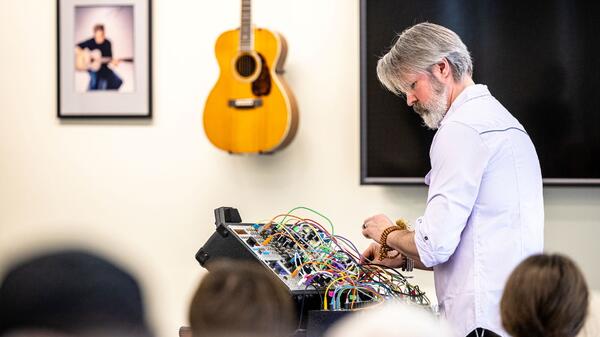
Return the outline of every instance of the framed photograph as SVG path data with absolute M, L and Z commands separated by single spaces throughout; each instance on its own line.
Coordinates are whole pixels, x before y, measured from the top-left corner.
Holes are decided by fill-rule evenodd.
M 58 118 L 102 117 L 106 118 L 129 117 L 149 118 L 152 114 L 151 51 L 151 0 L 57 0 L 57 17 L 58 103 Z

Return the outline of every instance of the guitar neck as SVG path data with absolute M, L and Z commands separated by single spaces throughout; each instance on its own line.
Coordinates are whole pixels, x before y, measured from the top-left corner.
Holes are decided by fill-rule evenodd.
M 241 0 L 241 14 L 240 37 L 240 51 L 253 51 L 253 35 L 251 19 L 251 0 Z
M 106 57 L 102 57 L 101 59 L 101 63 L 109 63 L 114 59 L 118 60 L 120 62 L 133 62 L 133 58 L 122 58 Z

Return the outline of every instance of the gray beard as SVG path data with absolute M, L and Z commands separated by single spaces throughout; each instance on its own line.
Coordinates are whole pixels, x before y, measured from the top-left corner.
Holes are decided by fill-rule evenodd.
M 423 119 L 425 126 L 432 130 L 438 129 L 447 111 L 447 106 L 448 90 L 440 83 L 433 82 L 432 84 L 435 94 L 426 105 L 418 102 L 413 105 L 414 111 Z

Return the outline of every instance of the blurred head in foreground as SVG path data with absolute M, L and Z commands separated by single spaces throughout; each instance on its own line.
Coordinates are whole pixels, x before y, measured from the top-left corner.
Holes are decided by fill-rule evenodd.
M 279 336 L 288 336 L 293 332 L 295 323 L 295 314 L 291 296 L 283 284 L 260 265 L 250 262 L 243 262 L 228 260 L 218 260 L 208 266 L 209 272 L 202 280 L 192 299 L 189 316 L 193 337 L 263 336 L 272 337 Z
M 0 335 L 15 336 L 23 335 L 56 336 L 68 335 L 89 336 L 151 336 L 146 323 L 141 292 L 136 280 L 127 272 L 101 257 L 83 251 L 71 250 L 42 254 L 15 264 L 5 273 L 0 286 Z
M 334 326 L 327 332 L 326 337 L 354 337 L 375 336 L 398 337 L 452 337 L 451 331 L 444 321 L 439 320 L 423 308 L 398 302 L 388 302 L 383 304 L 359 311 L 342 320 Z
M 502 323 L 507 332 L 514 337 L 571 337 L 576 336 L 583 326 L 587 315 L 589 303 L 589 291 L 583 275 L 574 262 L 566 256 L 542 254 L 531 256 L 518 265 L 509 277 L 501 301 L 501 310 Z

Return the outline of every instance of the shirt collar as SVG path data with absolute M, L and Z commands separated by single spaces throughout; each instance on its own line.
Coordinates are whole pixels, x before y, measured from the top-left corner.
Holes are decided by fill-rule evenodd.
M 486 85 L 475 84 L 466 87 L 455 99 L 452 103 L 450 107 L 440 124 L 440 126 L 444 123 L 453 112 L 457 110 L 465 103 L 473 99 L 478 98 L 484 96 L 492 96 L 488 89 Z

